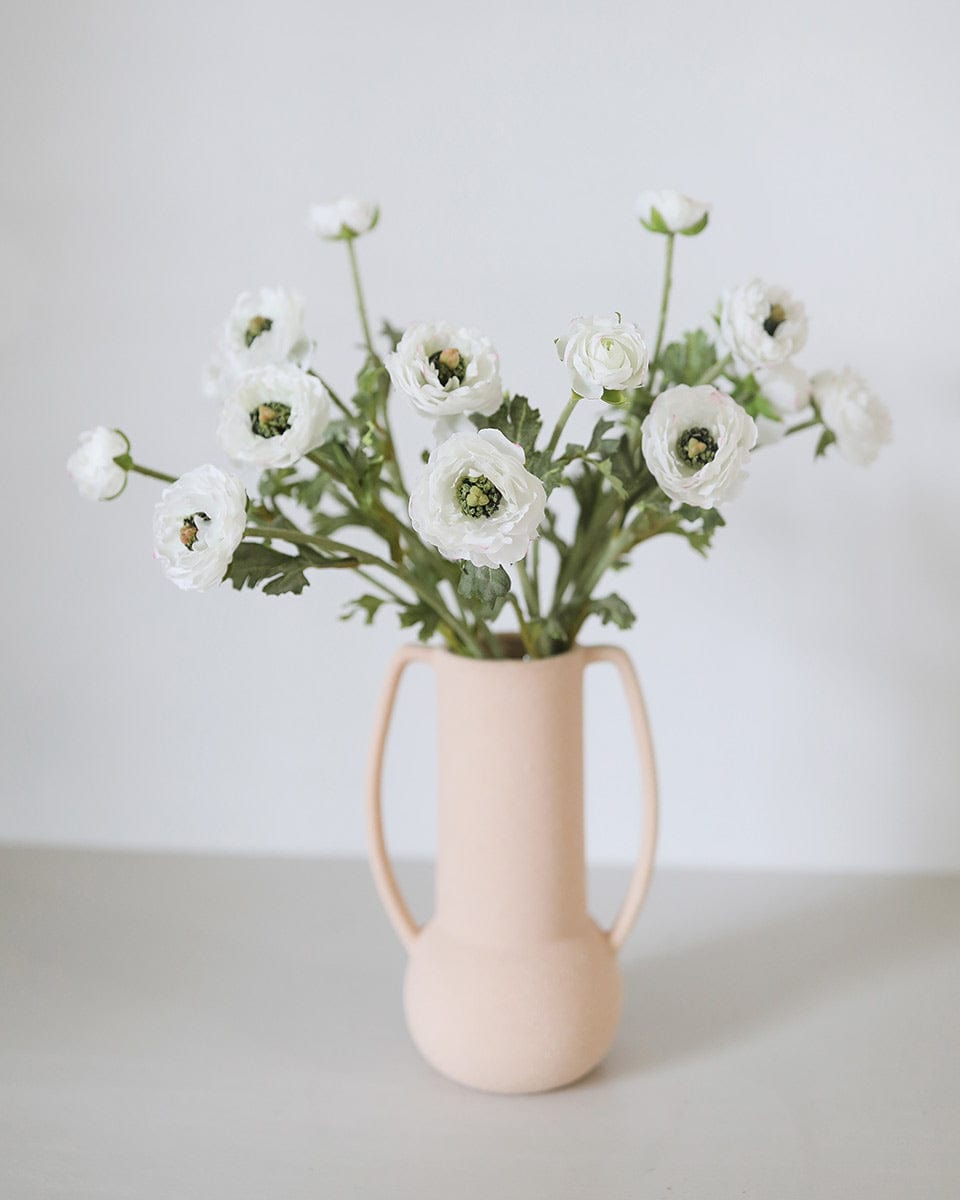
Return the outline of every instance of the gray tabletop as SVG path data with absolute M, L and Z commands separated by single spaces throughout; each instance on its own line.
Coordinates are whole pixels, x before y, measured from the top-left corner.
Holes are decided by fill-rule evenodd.
M 6 849 L 0 852 L 0 1195 L 6 1200 L 64 1196 L 74 1200 L 289 1200 L 350 1197 L 562 1200 L 566 1197 L 694 1200 L 828 1198 L 954 1200 L 960 1192 L 960 880 L 661 871 L 624 957 L 627 996 L 622 1030 L 607 1063 L 575 1088 L 536 1097 L 494 1097 L 465 1090 L 433 1074 L 407 1041 L 400 1008 L 403 954 L 381 914 L 365 869 L 356 863 Z M 597 913 L 613 912 L 624 875 L 597 872 L 590 883 Z M 430 902 L 430 871 L 412 866 L 401 873 L 421 915 Z

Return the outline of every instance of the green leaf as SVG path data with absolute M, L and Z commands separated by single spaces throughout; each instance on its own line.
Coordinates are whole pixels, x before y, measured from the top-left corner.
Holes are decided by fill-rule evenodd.
M 380 333 L 390 342 L 392 351 L 396 351 L 398 345 L 403 335 L 403 331 L 397 327 L 393 326 L 385 317 L 382 322 Z
M 782 422 L 782 416 L 769 400 L 762 394 L 760 385 L 752 373 L 736 381 L 732 394 L 734 398 L 751 417 L 763 416 L 777 422 Z
M 635 615 L 626 601 L 616 593 L 605 597 L 593 599 L 588 606 L 588 611 L 599 617 L 603 625 L 612 624 L 621 629 L 625 630 L 631 628 L 636 620 Z
M 510 577 L 503 567 L 492 568 L 484 566 L 475 566 L 469 562 L 465 561 L 460 564 L 461 574 L 457 589 L 459 596 L 468 601 L 483 618 L 494 618 L 501 610 L 511 587 Z
M 439 618 L 432 608 L 422 602 L 401 609 L 399 615 L 399 623 L 402 628 L 409 628 L 420 625 L 417 635 L 420 642 L 427 642 L 435 633 L 439 624 Z
M 225 576 L 238 591 L 245 587 L 252 588 L 264 582 L 263 591 L 267 594 L 277 595 L 287 592 L 300 593 L 308 584 L 304 571 L 305 561 L 298 555 L 290 555 L 261 543 L 241 542 L 236 549 Z
M 365 625 L 372 625 L 378 611 L 387 603 L 386 599 L 370 594 L 366 594 L 348 602 L 340 619 L 345 622 L 358 615 L 363 615 Z
M 718 361 L 717 351 L 704 330 L 695 330 L 684 334 L 682 341 L 670 343 L 663 351 L 660 357 L 659 365 L 667 381 L 673 384 L 695 385 Z
M 686 537 L 692 548 L 705 557 L 708 549 L 710 549 L 715 531 L 726 523 L 718 509 L 703 509 L 682 503 L 677 510 L 677 515 L 682 519 L 682 523 L 678 523 L 674 531 Z
M 836 435 L 830 430 L 825 427 L 818 441 L 815 451 L 815 458 L 824 456 L 829 446 L 836 442 Z
M 499 430 L 510 440 L 521 447 L 528 459 L 527 466 L 532 472 L 533 453 L 536 441 L 542 427 L 542 418 L 539 411 L 531 406 L 527 398 L 521 395 L 514 395 L 502 403 L 500 408 L 490 415 L 473 414 L 471 420 L 477 428 L 491 428 Z

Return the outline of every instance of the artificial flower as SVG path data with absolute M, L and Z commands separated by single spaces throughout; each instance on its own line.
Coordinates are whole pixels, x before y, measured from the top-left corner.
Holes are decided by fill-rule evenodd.
M 801 350 L 806 342 L 808 327 L 804 307 L 782 288 L 768 285 L 757 278 L 733 288 L 723 299 L 719 326 L 725 346 L 747 370 L 781 364 Z
M 379 220 L 379 208 L 374 202 L 350 196 L 345 196 L 332 203 L 312 206 L 308 216 L 308 226 L 315 235 L 328 240 L 336 240 L 356 237 L 373 229 Z
M 418 535 L 449 560 L 467 560 L 479 567 L 497 568 L 521 560 L 537 535 L 545 511 L 546 495 L 542 481 L 525 469 L 525 452 L 495 429 L 485 429 L 477 432 L 453 434 L 432 451 L 426 468 L 412 492 L 409 507 L 411 522 Z
M 213 465 L 205 465 L 188 472 L 163 491 L 154 511 L 153 527 L 155 553 L 167 577 L 181 589 L 207 591 L 221 582 L 244 532 L 246 523 L 246 496 L 241 482 Z
M 852 370 L 846 368 L 840 371 L 825 371 L 813 376 L 813 397 L 824 424 L 834 435 L 839 452 L 846 460 L 857 465 L 868 465 L 876 459 L 882 446 L 890 442 L 892 435 L 892 421 L 888 409 L 870 389 L 866 381 Z
M 609 317 L 579 317 L 572 320 L 565 334 L 556 340 L 557 351 L 569 374 L 572 391 L 583 398 L 600 399 L 605 391 L 615 392 L 640 387 L 647 379 L 649 367 L 649 354 L 646 343 L 638 327 L 616 315 Z
M 210 398 L 219 401 L 236 386 L 237 378 L 248 370 L 272 364 L 292 363 L 303 366 L 307 363 L 313 346 L 304 328 L 304 302 L 298 294 L 281 287 L 267 287 L 256 293 L 244 292 L 238 296 L 223 328 L 217 349 L 204 374 L 204 392 Z
M 218 432 L 220 443 L 232 459 L 267 469 L 290 466 L 320 444 L 330 419 L 330 401 L 326 390 L 317 378 L 291 364 L 267 366 L 248 371 L 239 377 L 224 402 Z
M 446 322 L 417 324 L 404 333 L 395 351 L 386 357 L 386 365 L 394 385 L 409 398 L 420 414 L 434 419 L 472 413 L 490 415 L 500 407 L 503 397 L 498 355 L 489 339 L 474 330 L 456 327 Z
M 690 236 L 700 232 L 708 222 L 711 205 L 674 190 L 645 190 L 638 195 L 635 211 L 642 224 L 652 232 L 672 234 L 678 233 Z
M 125 436 L 115 429 L 99 426 L 91 430 L 82 432 L 79 437 L 79 444 L 67 460 L 67 469 L 83 498 L 94 500 L 109 500 L 119 495 L 126 485 L 127 471 L 114 460 L 129 453 L 129 444 Z
M 658 395 L 642 425 L 642 451 L 645 462 L 662 490 L 672 500 L 705 509 L 714 508 L 735 495 L 745 473 L 750 451 L 757 442 L 757 429 L 754 421 L 734 399 L 710 385 L 691 387 L 682 384 Z

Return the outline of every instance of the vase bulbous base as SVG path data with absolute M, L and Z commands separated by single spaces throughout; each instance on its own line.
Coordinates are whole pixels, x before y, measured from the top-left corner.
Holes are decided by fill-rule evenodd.
M 406 974 L 404 1001 L 408 1027 L 419 1052 L 439 1072 L 461 1084 L 499 1094 L 545 1092 L 569 1084 L 589 1073 L 605 1056 L 615 1036 L 621 1013 L 622 983 L 616 955 L 608 939 L 589 917 L 575 936 L 508 946 L 482 946 L 460 940 L 434 920 L 420 932 L 412 948 Z

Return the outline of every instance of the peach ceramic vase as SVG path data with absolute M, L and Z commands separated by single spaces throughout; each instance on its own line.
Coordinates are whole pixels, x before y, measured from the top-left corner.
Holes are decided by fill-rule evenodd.
M 407 1024 L 417 1048 L 438 1071 L 464 1084 L 494 1092 L 539 1092 L 574 1082 L 599 1063 L 613 1040 L 620 1017 L 622 986 L 617 954 L 641 907 L 652 873 L 657 821 L 656 779 L 649 729 L 639 685 L 628 656 L 616 647 L 579 647 L 547 660 L 476 660 L 417 645 L 400 649 L 388 672 L 375 725 L 368 784 L 368 830 L 372 870 L 386 912 L 409 954 L 404 993 Z M 626 693 L 639 750 L 643 787 L 643 817 L 640 853 L 622 907 L 611 928 L 602 930 L 587 912 L 583 800 L 583 675 L 594 661 L 615 664 Z M 430 664 L 437 679 L 439 725 L 439 830 L 434 915 L 422 928 L 416 925 L 399 891 L 386 851 L 381 816 L 382 758 L 400 675 L 410 663 Z

